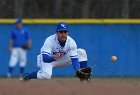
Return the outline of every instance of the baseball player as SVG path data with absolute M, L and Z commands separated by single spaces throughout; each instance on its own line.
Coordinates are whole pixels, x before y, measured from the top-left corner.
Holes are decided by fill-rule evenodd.
M 87 68 L 87 55 L 85 50 L 83 49 L 77 49 L 77 46 L 75 41 L 69 36 L 68 35 L 69 31 L 68 28 L 68 24 L 63 22 L 61 22 L 57 24 L 56 34 L 50 36 L 45 40 L 44 44 L 41 49 L 40 52 L 40 53 L 37 57 L 37 66 L 41 69 L 38 71 L 33 72 L 29 74 L 27 74 L 27 73 L 22 76 L 24 77 L 21 77 L 21 80 L 39 79 L 51 79 L 52 73 L 52 69 L 56 67 L 60 67 L 65 66 L 69 64 L 72 64 L 73 67 L 76 72 L 80 72 L 81 68 Z
M 26 52 L 28 51 L 26 51 L 29 47 L 30 49 L 32 45 L 32 41 L 28 30 L 24 27 L 23 27 L 22 23 L 22 19 L 21 18 L 17 18 L 16 21 L 16 26 L 12 31 L 10 37 L 9 50 L 11 54 L 10 63 L 9 61 L 9 66 L 8 70 L 7 77 L 11 77 L 12 73 L 12 72 L 18 61 L 19 61 L 20 65 L 19 63 L 20 69 L 20 74 L 23 74 L 24 72 L 24 67 L 25 69 L 27 59 L 26 58 Z

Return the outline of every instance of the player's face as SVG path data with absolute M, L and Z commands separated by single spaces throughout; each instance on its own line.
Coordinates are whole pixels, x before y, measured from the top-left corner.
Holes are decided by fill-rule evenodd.
M 16 24 L 17 28 L 21 28 L 22 27 L 22 23 L 18 23 Z
M 62 30 L 64 31 L 61 31 L 57 32 L 58 39 L 62 42 L 65 42 L 67 38 L 68 34 L 68 31 Z

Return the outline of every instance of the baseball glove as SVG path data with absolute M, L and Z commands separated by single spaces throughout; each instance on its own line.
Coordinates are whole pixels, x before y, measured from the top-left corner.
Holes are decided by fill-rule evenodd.
M 85 68 L 84 68 L 79 71 L 76 71 L 76 77 L 78 77 L 81 81 L 84 80 L 88 80 L 86 81 L 90 80 L 91 75 L 92 71 L 93 70 L 89 67 Z
M 25 50 L 30 48 L 29 47 L 28 45 L 24 45 L 20 47 Z

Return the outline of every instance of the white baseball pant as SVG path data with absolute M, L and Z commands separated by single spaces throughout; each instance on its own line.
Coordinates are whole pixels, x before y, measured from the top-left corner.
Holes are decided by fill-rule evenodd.
M 27 62 L 26 55 L 27 51 L 21 48 L 13 48 L 12 53 L 11 51 L 11 56 L 9 64 L 10 67 L 15 67 L 17 64 L 19 60 L 19 66 L 21 67 L 25 67 L 26 65 L 26 60 Z

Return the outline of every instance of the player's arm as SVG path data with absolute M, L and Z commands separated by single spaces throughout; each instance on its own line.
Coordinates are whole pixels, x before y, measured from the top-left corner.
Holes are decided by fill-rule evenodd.
M 76 71 L 79 71 L 80 70 L 80 66 L 78 58 L 77 50 L 77 46 L 75 42 L 76 41 L 72 41 L 70 48 L 71 50 L 70 51 L 70 55 L 73 67 Z
M 60 58 L 60 53 L 55 54 L 57 55 L 52 56 L 47 52 L 46 52 L 42 54 L 43 58 L 43 62 L 48 63 L 59 60 Z
M 9 44 L 9 50 L 11 53 L 13 46 L 13 41 L 14 40 L 10 39 Z
M 43 53 L 42 54 L 42 58 L 44 63 L 49 63 L 53 61 L 54 61 L 54 56 L 52 56 L 47 52 Z
M 12 31 L 10 36 L 9 45 L 9 50 L 11 53 L 13 46 L 13 42 L 14 44 L 13 40 L 15 37 L 13 31 Z
M 26 33 L 27 45 L 28 50 L 30 48 L 32 48 L 32 42 L 31 35 L 28 29 L 26 29 L 27 32 Z
M 32 48 L 32 40 L 30 39 L 28 39 L 28 48 Z
M 73 67 L 76 71 L 80 70 L 80 66 L 77 56 L 71 56 L 71 59 Z
M 42 48 L 41 49 L 42 58 L 43 62 L 48 63 L 59 60 L 60 58 L 60 53 L 57 53 L 57 54 L 53 56 L 52 54 L 51 56 L 52 49 L 52 45 L 53 47 L 52 42 L 50 39 L 46 39 L 46 40 Z

